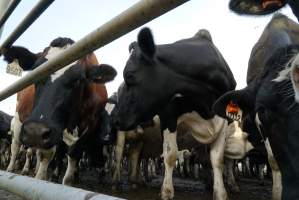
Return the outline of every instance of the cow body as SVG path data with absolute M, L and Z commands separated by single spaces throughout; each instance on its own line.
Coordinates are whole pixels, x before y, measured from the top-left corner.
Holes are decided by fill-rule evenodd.
M 120 95 L 118 104 L 113 115 L 115 124 L 122 130 L 127 130 L 133 128 L 139 123 L 151 119 L 154 115 L 158 114 L 161 121 L 161 129 L 163 133 L 163 152 L 165 168 L 165 174 L 162 189 L 162 199 L 172 199 L 174 194 L 172 179 L 172 175 L 175 164 L 177 153 L 177 126 L 182 123 L 185 123 L 192 128 L 192 133 L 196 140 L 206 144 L 211 144 L 211 158 L 214 175 L 214 195 L 215 199 L 227 199 L 227 195 L 223 185 L 222 173 L 223 165 L 223 157 L 225 144 L 227 121 L 213 113 L 211 106 L 217 97 L 230 90 L 234 89 L 236 84 L 233 76 L 228 66 L 218 50 L 213 44 L 211 36 L 207 30 L 200 30 L 194 37 L 176 42 L 172 44 L 160 45 L 155 45 L 151 33 L 148 29 L 142 29 L 138 36 L 138 42 L 131 45 L 132 48 L 131 55 L 124 70 L 124 77 L 125 83 L 123 91 Z
M 276 39 L 280 48 L 276 49 L 265 49 L 271 57 L 263 56 L 250 59 L 261 59 L 258 63 L 264 63 L 260 74 L 255 76 L 253 80 L 249 83 L 247 87 L 238 91 L 229 92 L 221 97 L 216 103 L 214 107 L 215 111 L 222 116 L 226 116 L 225 108 L 229 102 L 233 102 L 239 106 L 243 112 L 243 116 L 251 118 L 255 125 L 264 142 L 267 150 L 269 163 L 272 169 L 274 183 L 281 179 L 283 188 L 282 191 L 282 199 L 295 199 L 299 198 L 299 193 L 297 189 L 299 172 L 297 166 L 299 161 L 298 158 L 299 152 L 296 147 L 299 140 L 297 132 L 298 132 L 298 105 L 294 101 L 295 94 L 290 77 L 286 78 L 281 78 L 281 74 L 290 68 L 290 64 L 298 53 L 298 43 L 290 39 L 288 41 L 286 38 L 297 37 L 296 30 L 298 30 L 298 25 L 291 22 L 292 26 L 288 26 L 288 32 L 281 28 L 271 29 L 274 23 L 282 24 L 291 20 L 283 16 L 274 17 L 264 31 L 269 33 L 265 36 L 263 32 L 264 39 L 258 41 L 273 41 L 270 37 L 282 36 Z M 255 46 L 268 47 L 267 43 L 260 43 Z M 273 186 L 278 192 L 280 186 L 278 184 Z M 259 55 L 253 52 L 252 56 Z M 281 199 L 278 197 L 272 197 L 275 199 Z M 252 50 L 257 52 L 257 49 Z

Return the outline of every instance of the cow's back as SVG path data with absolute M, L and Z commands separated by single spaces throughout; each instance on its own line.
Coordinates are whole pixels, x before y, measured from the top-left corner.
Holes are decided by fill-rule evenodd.
M 171 44 L 161 45 L 157 45 L 157 58 L 159 59 L 175 71 L 190 78 L 195 80 L 199 80 L 208 84 L 215 89 L 220 90 L 224 92 L 235 89 L 236 83 L 232 73 L 229 67 L 221 54 L 217 48 L 212 41 L 207 38 L 202 38 L 196 35 L 189 39 L 181 40 Z

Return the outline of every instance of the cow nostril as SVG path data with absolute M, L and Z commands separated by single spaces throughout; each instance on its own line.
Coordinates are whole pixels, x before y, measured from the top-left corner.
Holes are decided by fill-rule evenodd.
M 43 128 L 41 131 L 42 135 L 42 139 L 45 139 L 43 140 L 48 139 L 50 138 L 50 136 L 51 130 L 48 128 Z

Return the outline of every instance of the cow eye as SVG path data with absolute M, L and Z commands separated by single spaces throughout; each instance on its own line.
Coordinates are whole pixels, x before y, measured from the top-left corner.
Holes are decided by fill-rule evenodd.
M 129 74 L 126 74 L 125 79 L 126 84 L 130 86 L 134 85 L 136 82 L 135 76 L 131 73 L 127 73 Z

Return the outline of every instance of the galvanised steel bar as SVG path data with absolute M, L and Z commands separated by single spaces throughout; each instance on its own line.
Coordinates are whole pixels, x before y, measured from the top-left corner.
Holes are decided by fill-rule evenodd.
M 90 191 L 88 191 L 78 188 L 71 187 L 63 185 L 40 180 L 29 177 L 11 173 L 3 171 L 0 171 L 0 188 L 7 191 L 17 195 L 27 200 L 124 200 L 124 199 L 97 193 Z
M 22 0 L 12 0 L 5 11 L 0 17 L 1 17 L 0 22 L 0 28 L 2 28 L 2 27 L 12 13 L 20 2 Z
M 0 47 L 0 49 L 11 46 L 27 29 L 46 9 L 50 6 L 50 4 L 54 2 L 54 0 L 40 0 L 35 6 L 29 13 L 21 22 L 16 28 L 8 37 L 2 44 Z
M 35 82 L 73 62 L 85 55 L 107 44 L 129 32 L 140 26 L 161 15 L 190 0 L 142 0 L 137 3 L 117 16 L 100 27 L 83 38 L 61 53 L 60 54 L 44 63 L 34 70 L 8 87 L 4 90 L 0 92 L 0 101 L 1 101 Z

